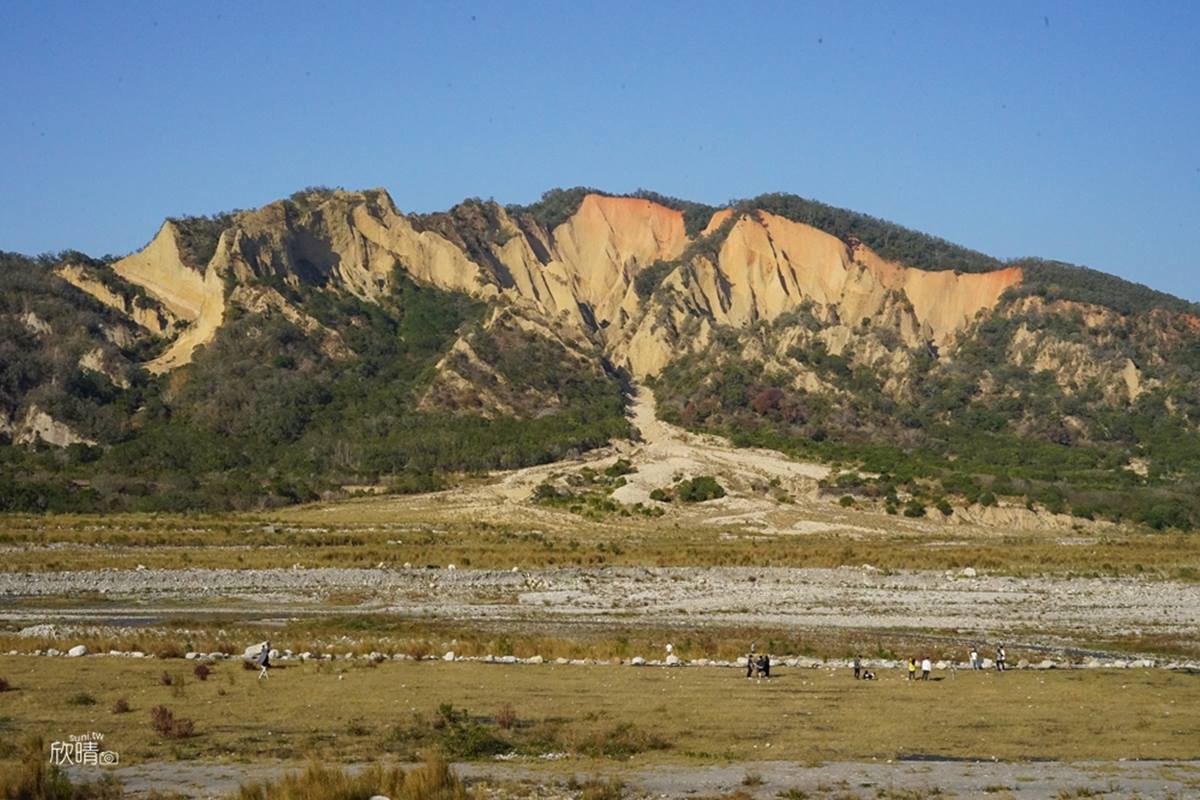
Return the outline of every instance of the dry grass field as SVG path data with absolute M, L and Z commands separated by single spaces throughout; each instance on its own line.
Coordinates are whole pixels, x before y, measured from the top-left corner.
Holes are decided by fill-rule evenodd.
M 696 517 L 651 519 L 624 516 L 595 522 L 564 511 L 517 506 L 508 522 L 476 521 L 466 509 L 444 508 L 435 496 L 420 498 L 370 498 L 327 506 L 313 506 L 266 515 L 63 517 L 0 517 L 0 550 L 6 571 L 51 571 L 77 569 L 190 568 L 355 567 L 452 564 L 479 569 L 537 568 L 571 566 L 752 566 L 829 567 L 871 565 L 880 569 L 946 570 L 973 567 L 993 574 L 1023 576 L 1124 576 L 1200 582 L 1200 536 L 1111 528 L 1100 531 L 1009 531 L 901 519 L 879 514 L 814 510 L 796 513 L 790 532 L 764 531 L 735 520 L 716 526 Z
M 92 657 L 74 660 L 3 657 L 0 671 L 12 688 L 0 698 L 3 741 L 12 744 L 31 734 L 51 740 L 96 730 L 105 733 L 105 747 L 120 752 L 123 765 L 158 760 L 219 760 L 304 759 L 351 762 L 386 756 L 403 760 L 434 746 L 458 760 L 486 760 L 512 751 L 533 761 L 548 753 L 563 753 L 574 762 L 652 763 L 792 760 L 804 762 L 865 761 L 921 755 L 945 758 L 1019 760 L 1200 759 L 1200 676 L 1151 670 L 939 673 L 929 682 L 908 682 L 898 670 L 882 672 L 876 682 L 854 681 L 846 671 L 781 668 L 770 682 L 747 681 L 739 670 L 610 666 L 520 666 L 461 663 L 311 663 L 274 670 L 265 681 L 235 662 L 218 663 L 203 682 L 192 673 L 192 663 Z M 151 709 L 165 705 L 176 718 L 194 721 L 194 735 L 172 738 L 151 728 Z M 113 713 L 120 699 L 130 710 Z

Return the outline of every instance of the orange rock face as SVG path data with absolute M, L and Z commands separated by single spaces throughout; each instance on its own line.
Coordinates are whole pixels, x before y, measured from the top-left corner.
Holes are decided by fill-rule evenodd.
M 819 229 L 764 212 L 739 214 L 714 259 L 699 257 L 662 277 L 665 293 L 639 297 L 634 285 L 637 275 L 657 262 L 678 262 L 690 242 L 681 212 L 645 199 L 587 195 L 574 214 L 552 231 L 520 226 L 497 206 L 486 240 L 492 262 L 433 230 L 415 227 L 382 192 L 333 192 L 299 219 L 283 213 L 282 203 L 240 215 L 222 237 L 211 261 L 204 270 L 182 264 L 176 230 L 168 223 L 148 248 L 113 265 L 119 275 L 144 287 L 184 324 L 174 343 L 150 368 L 163 372 L 188 362 L 194 349 L 208 342 L 223 321 L 225 279 L 246 280 L 262 270 L 292 279 L 301 261 L 323 272 L 332 285 L 370 301 L 385 291 L 395 266 L 401 266 L 418 282 L 519 306 L 549 323 L 565 325 L 601 343 L 612 358 L 640 375 L 654 374 L 683 349 L 702 345 L 715 325 L 742 327 L 759 320 L 772 320 L 809 302 L 817 305 L 832 326 L 852 327 L 864 321 L 892 326 L 906 343 L 946 343 L 1023 277 L 1017 267 L 980 275 L 929 271 L 888 261 L 861 244 L 850 245 Z M 713 214 L 702 236 L 715 232 L 735 216 L 733 208 Z

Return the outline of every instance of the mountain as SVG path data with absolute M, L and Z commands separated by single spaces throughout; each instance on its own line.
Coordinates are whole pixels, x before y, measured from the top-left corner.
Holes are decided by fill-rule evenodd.
M 587 189 L 555 190 L 524 208 L 471 199 L 441 214 L 403 214 L 385 192 L 311 189 L 256 210 L 166 221 L 146 248 L 122 259 L 98 260 L 73 252 L 33 259 L 5 253 L 0 264 L 0 478 L 0 507 L 27 510 L 242 507 L 310 499 L 348 486 L 383 482 L 400 492 L 436 488 L 448 475 L 551 461 L 633 433 L 623 413 L 630 382 L 650 384 L 668 421 L 839 465 L 827 492 L 914 515 L 955 503 L 1023 502 L 1055 510 L 1181 528 L 1200 524 L 1200 309 L 1188 302 L 1091 270 L 1032 258 L 1008 263 L 877 219 L 788 195 L 765 195 L 718 208 L 648 193 L 618 197 Z

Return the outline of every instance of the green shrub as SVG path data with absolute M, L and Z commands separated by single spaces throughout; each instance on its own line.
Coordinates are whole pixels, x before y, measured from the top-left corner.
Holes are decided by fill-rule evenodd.
M 682 481 L 675 486 L 675 494 L 681 501 L 690 503 L 701 502 L 724 497 L 726 493 L 723 487 L 711 476 L 698 476 L 694 478 Z

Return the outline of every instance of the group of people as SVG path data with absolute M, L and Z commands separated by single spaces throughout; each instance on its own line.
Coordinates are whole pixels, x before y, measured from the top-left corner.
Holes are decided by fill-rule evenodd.
M 1005 646 L 1002 643 L 997 646 L 994 664 L 997 671 L 1007 671 L 1007 658 Z M 983 660 L 980 655 L 978 646 L 973 646 L 969 653 L 969 662 L 972 670 L 980 670 L 984 669 Z
M 747 679 L 751 679 L 755 677 L 770 679 L 770 658 L 769 654 L 756 654 L 756 645 L 752 643 L 747 659 Z
M 746 679 L 759 678 L 770 678 L 770 655 L 757 653 L 756 645 L 752 644 L 746 659 Z M 911 656 L 907 661 L 907 672 L 908 680 L 929 680 L 933 667 L 932 659 L 927 655 L 919 659 Z M 854 680 L 876 680 L 876 673 L 865 666 L 861 655 L 856 655 L 852 663 Z M 969 653 L 969 661 L 971 670 L 984 670 L 983 660 L 980 656 L 980 648 L 972 646 Z M 1007 657 L 1004 645 L 997 646 L 994 662 L 997 671 L 1007 671 Z
M 854 679 L 875 680 L 877 675 L 871 669 L 863 667 L 861 656 L 855 656 L 853 663 Z

